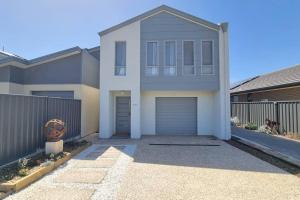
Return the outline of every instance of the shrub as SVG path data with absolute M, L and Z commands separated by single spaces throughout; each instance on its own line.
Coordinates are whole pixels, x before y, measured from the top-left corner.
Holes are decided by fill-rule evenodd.
M 50 160 L 54 160 L 55 158 L 55 154 L 53 153 L 52 152 L 49 156 Z
M 248 123 L 245 127 L 245 129 L 252 130 L 257 130 L 258 128 L 256 124 L 252 123 Z
M 266 125 L 263 125 L 258 128 L 258 132 L 267 133 L 268 133 L 268 130 Z
M 22 177 L 26 176 L 28 175 L 28 171 L 27 167 L 29 159 L 23 158 L 24 159 L 19 159 L 18 164 L 18 175 Z
M 18 175 L 22 177 L 27 176 L 28 175 L 28 171 L 25 167 L 24 169 L 21 169 L 18 171 Z
M 234 116 L 236 117 L 231 118 L 231 125 L 236 125 L 240 124 L 240 122 L 238 118 L 239 117 Z
M 18 164 L 18 168 L 19 170 L 24 169 L 26 169 L 28 164 L 29 159 L 23 158 L 24 159 L 19 159 Z

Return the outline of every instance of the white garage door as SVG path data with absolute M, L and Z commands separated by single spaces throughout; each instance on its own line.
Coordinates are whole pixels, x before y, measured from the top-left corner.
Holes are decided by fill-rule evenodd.
M 156 133 L 160 135 L 197 135 L 197 97 L 156 97 Z

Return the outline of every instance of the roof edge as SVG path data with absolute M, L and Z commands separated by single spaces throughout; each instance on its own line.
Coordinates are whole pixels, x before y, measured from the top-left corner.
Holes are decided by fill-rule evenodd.
M 11 62 L 16 62 L 20 64 L 24 65 L 25 68 L 33 66 L 43 62 L 47 62 L 53 60 L 54 60 L 63 56 L 67 56 L 69 54 L 80 53 L 82 49 L 80 47 L 76 46 L 71 48 L 59 51 L 49 54 L 39 57 L 30 60 L 22 59 L 21 59 L 17 57 L 8 57 L 0 60 L 0 67 L 6 66 L 6 64 L 10 66 Z
M 235 94 L 252 93 L 251 92 L 263 91 L 268 90 L 279 89 L 283 88 L 296 86 L 300 86 L 300 82 L 293 82 L 295 83 L 290 83 L 286 84 L 273 86 L 267 87 L 258 88 L 254 89 L 239 91 L 234 92 L 230 92 L 230 94 L 234 95 Z
M 96 51 L 100 49 L 100 48 L 99 44 L 98 46 L 90 48 L 87 48 L 87 49 L 89 52 Z
M 57 57 L 63 56 L 67 54 L 69 54 L 77 51 L 80 52 L 81 52 L 82 49 L 80 47 L 76 46 L 68 49 L 67 49 L 59 51 L 39 57 L 29 60 L 29 64 L 33 64 L 45 61 L 52 59 L 55 59 Z
M 261 76 L 256 76 L 251 78 L 250 78 L 245 81 L 244 81 L 241 83 L 229 89 L 232 90 L 245 84 L 258 78 L 259 77 Z

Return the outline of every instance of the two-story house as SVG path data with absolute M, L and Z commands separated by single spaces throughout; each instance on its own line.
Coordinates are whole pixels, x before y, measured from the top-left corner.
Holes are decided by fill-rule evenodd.
M 100 39 L 100 138 L 108 138 L 114 135 L 127 135 L 133 138 L 139 138 L 143 135 L 212 135 L 222 139 L 230 139 L 230 121 L 228 47 L 228 23 L 215 24 L 175 9 L 163 5 L 103 31 L 99 33 Z

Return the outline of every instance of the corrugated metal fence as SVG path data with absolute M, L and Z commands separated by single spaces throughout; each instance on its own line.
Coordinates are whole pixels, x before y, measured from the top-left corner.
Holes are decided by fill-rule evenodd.
M 251 123 L 255 123 L 259 127 L 265 124 L 265 119 L 269 119 L 280 123 L 279 129 L 281 133 L 297 134 L 300 135 L 300 101 L 290 102 L 237 102 L 231 103 L 231 117 L 237 117 L 240 121 L 240 123 L 244 124 Z
M 80 135 L 81 127 L 81 101 L 79 100 L 54 98 L 31 96 L 0 94 L 0 166 L 17 159 L 35 152 L 40 149 L 44 148 L 45 144 L 45 138 L 43 130 L 43 127 L 48 120 L 55 118 L 63 120 L 65 122 L 67 129 L 64 139 L 73 138 Z

